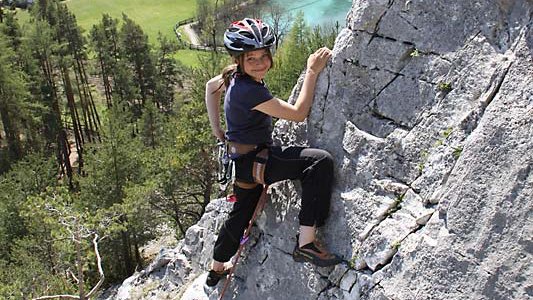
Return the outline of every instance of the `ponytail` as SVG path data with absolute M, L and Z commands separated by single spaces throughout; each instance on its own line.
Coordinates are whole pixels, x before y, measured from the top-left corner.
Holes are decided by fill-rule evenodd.
M 222 71 L 221 76 L 223 80 L 223 81 L 220 85 L 216 90 L 212 92 L 213 94 L 217 92 L 218 92 L 224 85 L 226 89 L 229 86 L 231 79 L 235 73 L 241 72 L 239 67 L 237 63 L 226 66 Z
M 239 69 L 237 64 L 232 64 L 230 65 L 229 65 L 222 70 L 222 74 L 223 83 L 226 88 L 229 86 L 231 79 L 235 73 L 236 73 L 240 70 Z

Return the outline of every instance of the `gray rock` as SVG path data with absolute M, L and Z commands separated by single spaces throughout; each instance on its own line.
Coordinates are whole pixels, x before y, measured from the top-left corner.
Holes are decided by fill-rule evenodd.
M 533 2 L 529 0 L 426 1 L 354 0 L 345 27 L 337 37 L 331 64 L 319 77 L 312 112 L 305 123 L 279 121 L 275 128 L 275 142 L 290 145 L 307 145 L 328 150 L 336 160 L 336 176 L 330 219 L 320 233 L 330 249 L 345 256 L 347 263 L 333 268 L 321 268 L 293 262 L 291 255 L 298 226 L 299 184 L 284 181 L 271 187 L 270 200 L 246 250 L 229 293 L 239 299 L 527 299 L 533 297 L 533 225 L 531 216 L 533 209 Z M 193 283 L 206 270 L 217 231 L 229 209 L 223 200 L 214 201 L 198 224 L 190 228 L 176 253 L 188 261 L 178 266 L 169 262 L 158 267 L 176 284 L 159 280 L 156 270 L 143 278 L 130 278 L 116 294 L 143 288 L 161 297 L 161 289 L 195 292 Z M 210 299 L 216 299 L 219 289 L 198 292 Z M 294 102 L 302 83 L 301 77 L 289 101 Z M 180 273 L 175 268 L 189 270 Z

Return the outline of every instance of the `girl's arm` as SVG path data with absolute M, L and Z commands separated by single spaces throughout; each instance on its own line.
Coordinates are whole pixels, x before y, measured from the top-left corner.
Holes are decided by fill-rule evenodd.
M 217 75 L 211 79 L 206 83 L 205 98 L 208 114 L 209 119 L 212 130 L 213 135 L 221 141 L 225 141 L 225 136 L 223 131 L 220 125 L 220 101 L 222 93 L 225 89 L 223 82 L 222 75 Z
M 300 122 L 304 121 L 309 114 L 314 96 L 314 90 L 319 73 L 324 69 L 331 55 L 331 50 L 325 47 L 323 47 L 311 54 L 307 62 L 307 68 L 302 88 L 298 97 L 295 103 L 291 104 L 277 98 L 272 99 L 258 105 L 253 108 L 271 116 L 283 119 Z

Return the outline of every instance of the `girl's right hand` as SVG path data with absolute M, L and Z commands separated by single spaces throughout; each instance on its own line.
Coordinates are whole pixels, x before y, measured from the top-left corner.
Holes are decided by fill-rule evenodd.
M 317 50 L 312 54 L 309 57 L 307 61 L 307 68 L 309 72 L 313 72 L 314 74 L 318 74 L 324 69 L 327 64 L 327 61 L 331 58 L 332 54 L 331 50 L 326 47 L 322 47 Z
M 225 134 L 223 130 L 219 128 L 218 129 L 214 129 L 212 130 L 213 134 L 218 140 L 222 142 L 225 141 Z

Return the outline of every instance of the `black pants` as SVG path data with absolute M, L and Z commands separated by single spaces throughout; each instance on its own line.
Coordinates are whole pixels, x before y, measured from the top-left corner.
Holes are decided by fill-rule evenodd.
M 329 212 L 333 174 L 333 161 L 331 155 L 326 151 L 318 149 L 299 147 L 290 147 L 286 148 L 276 147 L 270 147 L 269 156 L 265 171 L 265 180 L 268 184 L 287 179 L 300 180 L 302 187 L 302 200 L 299 221 L 300 225 L 320 227 L 324 224 Z M 214 247 L 213 257 L 216 261 L 223 262 L 229 261 L 236 252 L 239 246 L 239 242 L 252 216 L 262 191 L 262 184 L 252 189 L 242 189 L 234 184 L 234 191 L 237 197 L 237 201 L 221 229 Z M 252 166 L 256 151 L 242 156 L 235 160 L 236 172 L 236 178 L 241 181 L 252 182 Z

